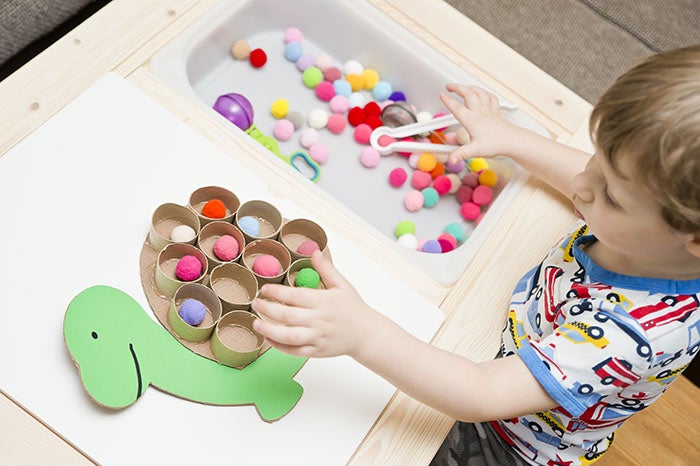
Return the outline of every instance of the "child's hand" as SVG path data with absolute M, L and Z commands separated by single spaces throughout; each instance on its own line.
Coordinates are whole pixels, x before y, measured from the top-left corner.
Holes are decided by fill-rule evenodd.
M 440 99 L 466 130 L 470 137 L 470 141 L 450 154 L 450 164 L 473 157 L 489 157 L 507 153 L 507 144 L 512 138 L 515 127 L 499 115 L 500 105 L 496 96 L 479 87 L 454 84 L 448 84 L 445 89 L 456 94 L 462 98 L 463 104 L 444 93 L 440 94 Z
M 313 289 L 269 284 L 262 287 L 259 297 L 253 301 L 253 308 L 262 318 L 255 321 L 254 329 L 264 335 L 272 346 L 282 351 L 293 355 L 305 357 L 326 357 L 344 354 L 354 356 L 363 346 L 363 338 L 371 338 L 373 326 L 372 322 L 377 313 L 367 306 L 353 287 L 320 252 L 316 251 L 312 256 L 312 265 L 319 274 L 326 289 Z

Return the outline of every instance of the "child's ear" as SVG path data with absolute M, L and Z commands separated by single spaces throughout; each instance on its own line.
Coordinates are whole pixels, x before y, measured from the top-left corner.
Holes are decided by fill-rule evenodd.
M 686 246 L 687 250 L 696 257 L 700 258 L 700 233 L 693 234 L 687 234 Z

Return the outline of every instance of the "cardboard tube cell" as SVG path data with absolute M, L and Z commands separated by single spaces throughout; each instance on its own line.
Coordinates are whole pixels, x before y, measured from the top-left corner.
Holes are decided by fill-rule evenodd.
M 210 281 L 210 285 L 212 289 L 221 301 L 224 313 L 234 310 L 249 310 L 253 300 L 256 296 L 258 291 L 258 283 L 255 276 L 252 271 L 241 265 L 236 263 L 225 263 L 218 266 L 211 271 Z
M 279 210 L 273 205 L 261 200 L 251 200 L 241 205 L 235 217 L 234 223 L 242 232 L 248 242 L 258 239 L 277 239 L 282 225 L 282 216 Z
M 200 188 L 193 192 L 190 196 L 188 207 L 199 217 L 202 226 L 214 221 L 224 221 L 230 223 L 240 206 L 240 200 L 234 193 L 227 189 L 216 186 L 209 186 Z M 204 215 L 202 211 L 208 202 L 217 199 L 223 203 L 225 207 L 225 212 L 223 217 L 214 218 Z
M 160 294 L 169 299 L 173 297 L 178 288 L 186 283 L 201 283 L 206 275 L 208 268 L 208 263 L 206 257 L 202 251 L 192 245 L 183 243 L 170 243 L 159 252 L 156 263 L 155 280 L 156 288 Z M 197 278 L 189 281 L 184 281 L 179 279 L 176 274 L 178 262 L 185 256 L 193 256 L 201 263 L 201 272 Z
M 291 264 L 291 256 L 286 247 L 279 242 L 270 239 L 254 240 L 246 245 L 241 259 L 246 268 L 253 272 L 260 286 L 267 283 L 271 283 L 278 284 L 282 282 L 288 269 Z M 255 262 L 262 256 L 271 256 L 279 262 L 279 273 L 272 274 L 264 273 L 260 273 L 262 268 Z
M 223 316 L 217 324 L 212 337 L 211 344 L 212 351 L 217 360 L 226 366 L 237 367 L 250 363 L 257 358 L 264 343 L 264 337 L 253 329 L 253 321 L 259 317 L 246 311 L 231 311 Z
M 309 245 L 304 242 L 312 241 L 318 245 L 320 251 L 325 252 L 328 241 L 325 231 L 316 223 L 310 220 L 302 218 L 298 218 L 289 221 L 283 225 L 280 231 L 280 241 L 290 252 L 293 261 L 306 257 L 310 257 L 311 254 L 305 254 L 304 247 L 300 253 L 299 248 L 302 244 L 306 247 Z
M 196 214 L 191 210 L 186 207 L 172 203 L 167 203 L 159 206 L 152 215 L 151 224 L 148 237 L 149 242 L 155 251 L 161 251 L 166 245 L 174 243 L 171 236 L 172 231 L 177 227 L 183 225 L 190 227 L 194 233 L 190 240 L 185 242 L 189 244 L 194 244 L 200 229 L 200 221 Z
M 176 292 L 169 306 L 168 315 L 168 322 L 177 335 L 188 341 L 198 342 L 208 340 L 211 336 L 217 322 L 220 318 L 222 314 L 222 306 L 221 302 L 213 291 L 209 288 L 202 284 L 196 283 L 189 283 L 181 286 Z M 204 318 L 201 323 L 195 326 L 191 325 L 183 320 L 179 312 L 181 306 L 187 299 L 193 299 L 198 301 L 205 307 L 205 313 Z
M 294 287 L 298 286 L 296 282 L 296 279 L 299 273 L 303 269 L 313 269 L 311 259 L 306 257 L 295 260 L 291 265 L 285 275 L 284 284 L 288 286 Z M 323 282 L 319 280 L 318 289 L 325 289 Z
M 227 262 L 238 262 L 245 246 L 245 239 L 242 232 L 234 225 L 230 223 L 222 221 L 214 221 L 203 226 L 198 237 L 197 243 L 199 247 L 204 253 L 208 260 L 210 269 Z M 225 260 L 218 256 L 215 247 L 219 239 L 226 235 L 233 237 L 238 246 L 237 254 L 232 258 Z

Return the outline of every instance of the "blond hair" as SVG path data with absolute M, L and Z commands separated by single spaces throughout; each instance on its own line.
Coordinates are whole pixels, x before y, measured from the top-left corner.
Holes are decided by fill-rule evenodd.
M 664 220 L 675 230 L 685 233 L 700 233 L 700 44 L 657 54 L 644 59 L 618 78 L 603 95 L 593 109 L 589 128 L 592 140 L 601 153 L 622 176 L 630 176 L 619 172 L 617 161 L 622 154 L 635 156 L 636 175 L 659 202 Z

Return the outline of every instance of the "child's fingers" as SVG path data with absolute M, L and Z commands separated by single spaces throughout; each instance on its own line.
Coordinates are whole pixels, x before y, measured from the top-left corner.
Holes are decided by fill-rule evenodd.
M 295 356 L 308 358 L 316 355 L 316 351 L 315 347 L 307 345 L 305 346 L 292 346 L 283 344 L 275 341 L 268 338 L 266 341 L 274 348 L 282 352 Z
M 461 161 L 466 160 L 472 157 L 469 150 L 469 148 L 466 144 L 465 146 L 461 146 L 449 154 L 449 164 L 456 164 Z
M 312 330 L 306 327 L 290 326 L 283 325 L 262 319 L 256 319 L 253 324 L 253 328 L 270 340 L 284 345 L 298 347 L 310 345 L 313 343 L 313 338 L 314 334 Z
M 311 258 L 313 267 L 318 273 L 326 288 L 342 287 L 348 284 L 347 280 L 337 270 L 330 261 L 326 259 L 320 251 L 314 251 Z
M 493 114 L 499 114 L 500 112 L 500 102 L 498 98 L 493 94 L 492 93 L 488 93 L 489 103 L 489 108 Z
M 260 297 L 266 299 L 280 302 L 290 306 L 302 308 L 312 308 L 317 301 L 315 298 L 319 291 L 311 288 L 295 287 L 273 284 L 265 284 L 260 291 Z
M 308 309 L 302 308 L 292 307 L 277 301 L 256 298 L 252 304 L 253 310 L 257 312 L 260 316 L 278 323 L 295 326 L 309 326 L 311 319 Z
M 469 109 L 445 93 L 441 93 L 439 97 L 442 102 L 446 107 L 453 115 L 459 119 L 467 118 L 469 114 Z

